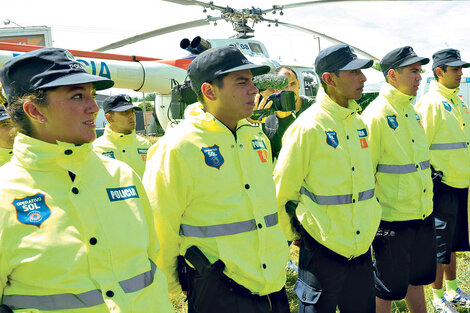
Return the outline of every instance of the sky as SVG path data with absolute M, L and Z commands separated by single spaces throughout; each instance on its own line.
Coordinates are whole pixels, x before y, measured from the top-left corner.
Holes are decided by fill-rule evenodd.
M 463 60 L 470 60 L 470 24 L 467 19 L 470 14 L 470 1 L 340 1 L 342 2 L 322 3 L 296 8 L 286 9 L 283 16 L 268 13 L 265 17 L 269 19 L 278 19 L 283 22 L 294 24 L 323 33 L 365 50 L 379 59 L 392 49 L 410 44 L 419 56 L 431 57 L 434 52 L 449 47 L 460 49 Z M 207 15 L 220 16 L 220 12 L 216 10 L 203 13 L 200 6 L 185 6 L 158 0 L 109 1 L 105 0 L 55 1 L 21 0 L 23 1 L 3 1 L 0 13 L 0 27 L 16 26 L 12 23 L 4 26 L 2 22 L 8 19 L 22 26 L 51 26 L 54 46 L 68 49 L 89 50 L 141 33 L 171 25 L 205 18 Z M 254 26 L 256 39 L 264 43 L 271 57 L 283 63 L 296 63 L 300 65 L 312 66 L 318 51 L 318 40 L 311 35 L 281 26 L 276 27 L 261 23 Z M 109 51 L 115 53 L 174 59 L 185 56 L 186 52 L 179 48 L 179 42 L 184 38 L 191 39 L 198 35 L 204 38 L 225 38 L 234 34 L 231 25 L 224 21 L 218 21 L 218 26 L 204 26 L 175 32 Z M 257 7 L 264 9 L 277 5 L 304 1 L 266 0 L 251 1 L 241 0 L 234 1 L 220 0 L 213 0 L 215 5 L 224 6 L 230 5 L 236 9 L 251 7 L 255 2 Z M 320 39 L 321 49 L 331 45 L 328 41 Z M 430 73 L 430 65 L 424 68 Z

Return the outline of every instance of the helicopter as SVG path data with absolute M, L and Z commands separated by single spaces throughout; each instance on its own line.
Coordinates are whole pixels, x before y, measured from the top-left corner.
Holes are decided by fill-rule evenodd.
M 198 54 L 213 47 L 235 45 L 245 54 L 249 61 L 258 64 L 268 65 L 273 70 L 282 65 L 290 66 L 296 71 L 301 87 L 300 94 L 313 96 L 318 88 L 319 81 L 311 65 L 285 64 L 280 64 L 277 60 L 271 59 L 263 43 L 253 38 L 255 25 L 259 23 L 269 23 L 278 26 L 283 26 L 302 31 L 334 43 L 345 43 L 337 39 L 304 27 L 266 18 L 267 13 L 278 13 L 281 17 L 286 9 L 329 2 L 335 2 L 339 0 L 318 0 L 281 5 L 277 5 L 264 9 L 254 7 L 238 9 L 216 5 L 213 1 L 207 2 L 192 0 L 162 0 L 183 5 L 194 5 L 202 7 L 204 11 L 215 10 L 220 12 L 220 16 L 216 17 L 208 15 L 206 18 L 169 26 L 134 36 L 97 48 L 92 51 L 69 50 L 74 56 L 85 68 L 90 73 L 115 80 L 115 87 L 156 94 L 154 120 L 153 124 L 159 124 L 164 129 L 174 121 L 170 111 L 171 97 L 171 91 L 173 84 L 183 82 L 186 77 L 186 71 L 189 65 Z M 198 36 L 190 40 L 184 37 L 180 43 L 180 47 L 189 53 L 186 57 L 171 60 L 110 53 L 105 52 L 136 42 L 175 31 L 209 24 L 224 21 L 230 23 L 236 34 L 230 38 L 220 39 L 204 39 Z M 8 43 L 0 43 L 0 66 L 9 59 L 24 52 L 42 48 L 38 46 L 19 45 Z M 370 58 L 377 59 L 371 54 L 356 47 L 351 46 L 356 52 Z

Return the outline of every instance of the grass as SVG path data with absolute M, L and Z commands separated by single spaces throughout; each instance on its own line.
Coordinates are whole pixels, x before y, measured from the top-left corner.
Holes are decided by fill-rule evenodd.
M 457 274 L 460 288 L 465 291 L 470 292 L 470 252 L 464 253 L 457 253 Z M 288 268 L 287 275 L 286 288 L 290 306 L 291 312 L 294 313 L 298 311 L 298 300 L 293 289 L 297 279 L 297 274 Z M 187 307 L 184 296 L 181 295 L 176 297 L 172 297 L 171 299 L 177 313 L 187 313 Z M 392 306 L 392 313 L 405 313 L 409 312 L 404 301 L 395 301 Z M 431 304 L 432 298 L 431 286 L 426 286 L 425 289 L 428 312 L 434 312 Z M 299 249 L 291 244 L 290 252 L 291 258 L 297 265 Z M 464 313 L 470 313 L 470 308 L 459 312 Z

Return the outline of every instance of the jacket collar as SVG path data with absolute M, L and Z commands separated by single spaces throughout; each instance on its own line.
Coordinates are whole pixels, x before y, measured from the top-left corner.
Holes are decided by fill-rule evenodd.
M 198 127 L 205 129 L 209 131 L 231 133 L 231 130 L 210 113 L 204 111 L 202 105 L 197 102 L 187 107 L 184 114 L 186 120 L 191 123 Z M 241 127 L 246 125 L 253 126 L 245 119 L 243 119 L 238 122 L 237 126 L 237 130 Z
M 431 81 L 430 88 L 430 90 L 436 91 L 438 92 L 443 96 L 448 99 L 450 99 L 456 96 L 460 90 L 459 88 L 451 89 L 447 88 L 441 84 L 436 81 Z
M 388 83 L 384 82 L 381 88 L 379 96 L 384 96 L 388 101 L 390 105 L 396 109 L 401 108 L 399 109 L 403 110 L 412 103 L 416 96 L 407 95 L 403 93 Z
M 15 138 L 13 149 L 13 156 L 12 161 L 24 168 L 42 171 L 52 171 L 61 168 L 70 171 L 74 173 L 78 173 L 83 165 L 89 158 L 92 154 L 92 147 L 90 143 L 88 143 L 78 146 L 70 143 L 60 142 L 59 141 L 55 144 L 48 143 L 25 135 L 19 132 Z
M 134 130 L 129 134 L 125 134 L 116 132 L 111 129 L 109 124 L 107 124 L 104 131 L 103 135 L 104 137 L 109 139 L 109 141 L 127 142 L 131 142 L 135 140 L 136 136 L 135 130 Z
M 324 92 L 321 87 L 317 95 L 317 101 L 320 105 L 322 109 L 338 120 L 344 120 L 348 118 L 361 111 L 361 107 L 353 100 L 349 100 L 347 108 L 343 107 L 335 102 Z

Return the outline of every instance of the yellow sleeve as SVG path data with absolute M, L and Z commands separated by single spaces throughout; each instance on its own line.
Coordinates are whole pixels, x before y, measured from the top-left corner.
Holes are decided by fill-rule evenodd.
M 433 102 L 427 102 L 425 97 L 416 107 L 416 109 L 422 118 L 422 122 L 423 126 L 426 136 L 428 146 L 431 145 L 437 132 L 439 127 L 439 123 L 440 119 L 437 116 L 441 114 L 438 111 L 438 106 Z
M 157 265 L 166 274 L 168 281 L 170 293 L 175 294 L 181 291 L 181 287 L 178 281 L 177 268 L 177 257 L 179 253 L 180 241 L 179 232 L 182 216 L 184 214 L 189 198 L 191 172 L 184 159 L 179 156 L 177 151 L 168 147 L 164 144 L 155 143 L 151 150 L 150 157 L 147 162 L 147 166 L 143 178 L 143 183 L 147 191 L 151 206 L 154 211 L 156 233 L 160 242 L 160 252 L 157 259 Z
M 148 200 L 147 194 L 143 186 L 140 181 L 135 172 L 133 174 L 136 181 L 137 188 L 139 193 L 143 208 L 146 220 L 148 226 L 149 238 L 149 245 L 148 254 L 150 259 L 156 264 L 159 251 L 160 247 L 158 238 L 156 232 L 154 221 L 154 214 L 150 205 L 149 198 Z
M 276 185 L 277 203 L 278 207 L 279 221 L 281 228 L 285 233 L 287 240 L 294 240 L 300 238 L 299 234 L 295 230 L 292 225 L 292 222 L 285 209 L 285 206 L 288 201 L 293 201 L 297 203 L 300 201 L 300 190 L 307 174 L 309 171 L 309 161 L 311 158 L 310 150 L 314 148 L 311 136 L 300 127 L 296 126 L 292 126 L 284 133 L 282 147 L 274 171 L 274 178 Z
M 381 124 L 380 126 L 381 117 L 375 117 L 367 113 L 361 116 L 368 129 L 368 139 L 374 173 L 376 172 L 377 166 L 383 153 L 384 153 L 382 145 L 381 132 Z

